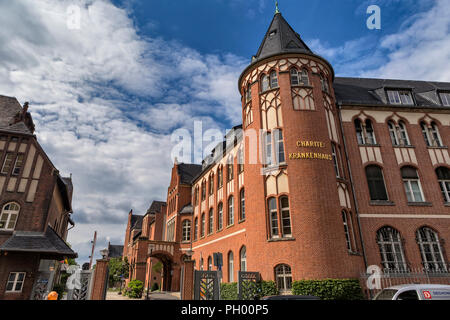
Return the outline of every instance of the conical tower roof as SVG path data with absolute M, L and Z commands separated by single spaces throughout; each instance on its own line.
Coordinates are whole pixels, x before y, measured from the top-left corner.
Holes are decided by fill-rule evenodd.
M 260 60 L 273 55 L 288 53 L 302 53 L 313 54 L 313 53 L 300 37 L 298 33 L 296 33 L 284 18 L 281 13 L 277 12 L 274 17 L 256 55 L 254 56 L 253 61 Z

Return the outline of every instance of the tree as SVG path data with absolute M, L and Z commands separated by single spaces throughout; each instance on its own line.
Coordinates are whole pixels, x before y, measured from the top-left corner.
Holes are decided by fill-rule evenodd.
M 161 272 L 163 268 L 163 264 L 159 261 L 157 263 L 153 265 L 152 270 L 156 273 L 158 274 L 161 273 Z
M 121 277 L 128 278 L 129 268 L 129 264 L 127 259 L 126 256 L 123 260 L 120 258 L 111 258 L 109 261 L 109 278 L 110 284 L 114 285 L 116 283 L 120 281 L 121 281 Z

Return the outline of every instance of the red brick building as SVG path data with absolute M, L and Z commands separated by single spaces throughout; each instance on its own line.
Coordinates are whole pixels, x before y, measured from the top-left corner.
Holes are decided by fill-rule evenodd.
M 60 266 L 59 262 L 67 258 L 74 258 L 78 256 L 65 242 L 68 230 L 68 224 L 75 225 L 71 219 L 72 209 L 71 205 L 73 189 L 71 178 L 62 177 L 39 144 L 34 134 L 34 125 L 26 103 L 23 108 L 15 98 L 0 96 L 0 237 L 0 300 L 21 299 L 36 299 L 41 294 L 51 289 Z
M 135 278 L 148 278 L 150 260 L 154 258 L 162 259 L 166 268 L 163 277 L 173 291 L 179 289 L 180 266 L 186 253 L 193 253 L 197 269 L 214 270 L 213 253 L 220 252 L 223 256 L 223 281 L 236 282 L 238 270 L 258 271 L 264 280 L 275 280 L 281 291 L 289 291 L 292 281 L 303 279 L 356 278 L 371 265 L 378 265 L 386 271 L 407 272 L 413 268 L 421 268 L 431 273 L 448 271 L 450 228 L 450 157 L 447 149 L 450 144 L 450 83 L 335 77 L 333 68 L 325 59 L 313 53 L 286 21 L 280 13 L 276 13 L 257 53 L 239 78 L 238 87 L 242 97 L 242 126 L 236 126 L 200 165 L 174 163 L 165 209 L 158 212 L 159 222 L 148 223 L 156 228 L 154 238 L 143 232 L 148 244 L 135 268 L 142 273 Z M 129 217 L 125 248 L 138 246 L 139 241 L 131 243 L 133 215 Z

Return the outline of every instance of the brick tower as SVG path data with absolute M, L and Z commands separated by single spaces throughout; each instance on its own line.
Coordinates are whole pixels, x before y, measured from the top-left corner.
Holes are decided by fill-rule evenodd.
M 343 142 L 333 88 L 334 72 L 332 66 L 323 58 L 313 53 L 277 10 L 261 45 L 251 63 L 242 73 L 239 80 L 239 89 L 242 95 L 243 119 L 243 128 L 245 136 L 245 184 L 252 187 L 246 194 L 246 210 L 249 223 L 247 227 L 247 262 L 250 270 L 259 270 L 264 279 L 273 279 L 276 272 L 292 272 L 292 279 L 357 278 L 364 267 L 357 219 L 354 214 L 354 205 L 346 158 L 344 158 Z

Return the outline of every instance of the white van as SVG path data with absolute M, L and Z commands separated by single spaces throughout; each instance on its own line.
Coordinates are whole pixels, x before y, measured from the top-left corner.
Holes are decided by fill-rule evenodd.
M 394 286 L 384 289 L 375 296 L 374 300 L 450 300 L 450 285 L 421 284 L 409 284 L 407 285 L 402 285 Z

